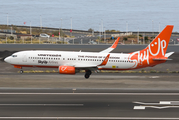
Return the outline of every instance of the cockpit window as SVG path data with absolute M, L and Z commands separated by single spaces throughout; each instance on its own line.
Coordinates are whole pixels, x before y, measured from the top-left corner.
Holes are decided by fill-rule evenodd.
M 17 57 L 17 55 L 12 55 L 12 57 Z

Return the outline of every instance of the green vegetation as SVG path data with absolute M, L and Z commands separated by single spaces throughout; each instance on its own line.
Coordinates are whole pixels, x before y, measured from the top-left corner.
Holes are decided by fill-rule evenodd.
M 59 36 L 59 30 L 55 30 L 57 31 L 54 31 L 51 33 L 55 35 L 53 36 Z M 63 37 L 67 37 L 67 36 L 61 29 L 60 31 L 60 36 Z
M 95 30 L 91 28 L 89 28 L 88 31 L 92 31 L 91 32 Z
M 105 30 L 105 32 L 121 32 L 117 30 L 118 31 L 114 30 Z
M 149 40 L 147 35 L 146 37 L 145 35 L 144 39 L 148 41 Z
M 137 38 L 137 35 L 128 35 L 130 36 L 125 36 L 128 38 Z
M 139 37 L 143 37 L 140 33 L 139 36 Z
M 123 37 L 123 40 L 126 41 L 129 39 L 127 37 Z

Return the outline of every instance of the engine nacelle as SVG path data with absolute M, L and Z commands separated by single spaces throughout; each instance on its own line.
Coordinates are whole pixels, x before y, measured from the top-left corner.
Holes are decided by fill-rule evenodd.
M 75 74 L 76 72 L 75 71 L 75 67 L 71 66 L 59 66 L 59 70 L 58 68 L 60 74 Z

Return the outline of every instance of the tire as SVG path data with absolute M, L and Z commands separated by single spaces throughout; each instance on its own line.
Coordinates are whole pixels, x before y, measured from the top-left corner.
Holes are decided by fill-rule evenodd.
M 23 72 L 23 70 L 20 70 L 20 74 L 24 73 Z
M 89 74 L 85 74 L 84 78 L 85 77 L 87 79 L 91 76 Z
M 91 70 L 87 70 L 86 73 L 87 74 L 91 75 L 92 74 Z

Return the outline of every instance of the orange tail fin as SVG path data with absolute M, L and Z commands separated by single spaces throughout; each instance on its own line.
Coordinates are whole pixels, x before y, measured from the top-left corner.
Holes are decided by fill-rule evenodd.
M 172 32 L 174 26 L 172 25 L 167 25 L 163 30 L 145 49 L 148 49 L 149 51 L 149 56 L 158 57 L 165 57 L 165 52 L 166 54 L 167 49 L 170 39 Z

